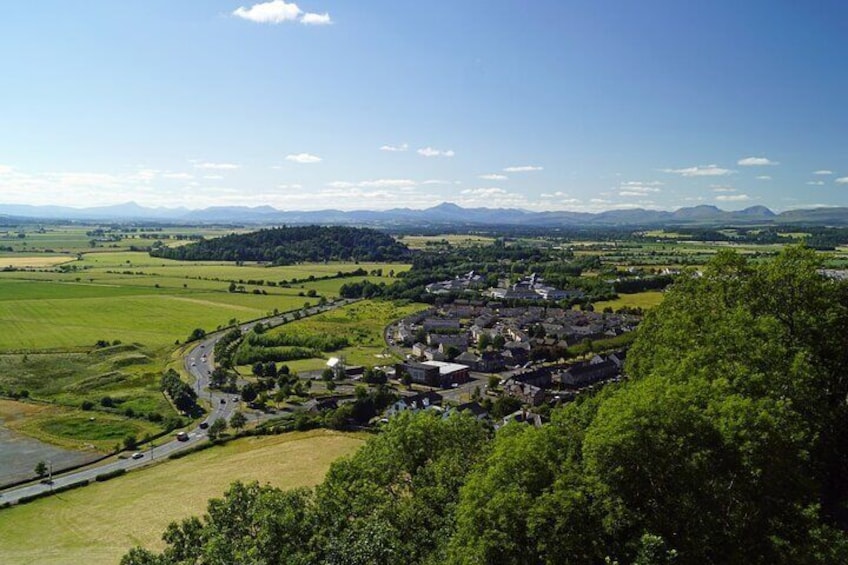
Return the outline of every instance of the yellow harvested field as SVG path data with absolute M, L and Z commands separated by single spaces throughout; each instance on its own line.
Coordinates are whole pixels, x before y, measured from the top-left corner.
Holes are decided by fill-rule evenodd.
M 75 257 L 63 256 L 0 256 L 0 268 L 12 267 L 13 268 L 42 268 L 51 267 L 70 262 L 75 261 Z
M 140 545 L 152 549 L 162 549 L 161 534 L 170 522 L 205 513 L 207 499 L 221 496 L 231 482 L 256 480 L 286 489 L 319 484 L 333 460 L 354 452 L 363 442 L 362 436 L 323 430 L 272 436 L 247 438 L 197 453 L 144 470 L 136 471 L 115 479 L 0 511 L 0 561 L 7 565 L 24 564 L 116 563 L 133 546 Z

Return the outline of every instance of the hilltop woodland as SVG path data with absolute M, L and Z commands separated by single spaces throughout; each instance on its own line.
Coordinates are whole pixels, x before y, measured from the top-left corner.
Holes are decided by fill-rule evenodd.
M 409 254 L 409 250 L 390 236 L 376 230 L 366 228 L 305 226 L 265 229 L 245 234 L 234 234 L 212 239 L 206 239 L 186 245 L 174 247 L 158 246 L 149 250 L 152 256 L 179 260 L 200 261 L 252 261 L 267 262 L 276 265 L 291 265 L 296 263 L 338 260 L 373 261 L 386 261 L 405 260 Z
M 400 414 L 353 456 L 336 462 L 318 488 L 286 491 L 256 484 L 234 483 L 223 498 L 210 501 L 207 514 L 170 525 L 162 536 L 167 547 L 159 554 L 136 547 L 123 557 L 123 565 L 226 563 L 439 563 L 474 564 L 598 563 L 677 564 L 746 563 L 757 564 L 848 563 L 848 371 L 848 284 L 819 276 L 816 255 L 808 249 L 792 247 L 771 260 L 754 264 L 731 252 L 720 252 L 699 276 L 684 274 L 671 286 L 663 303 L 648 314 L 628 357 L 629 380 L 552 411 L 551 421 L 538 428 L 513 422 L 495 433 L 467 415 Z

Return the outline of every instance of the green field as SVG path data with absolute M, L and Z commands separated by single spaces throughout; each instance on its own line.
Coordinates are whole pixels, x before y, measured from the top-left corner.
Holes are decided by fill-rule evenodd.
M 328 357 L 344 356 L 347 364 L 371 366 L 387 364 L 394 361 L 394 357 L 387 354 L 383 334 L 384 328 L 394 321 L 427 308 L 426 304 L 398 304 L 386 301 L 366 300 L 339 309 L 285 325 L 270 331 L 270 335 L 283 332 L 290 334 L 305 336 L 325 336 L 346 338 L 350 345 L 340 350 L 325 353 L 322 357 L 295 361 L 286 362 L 292 370 L 301 371 L 324 369 Z
M 169 522 L 193 515 L 202 514 L 210 497 L 221 496 L 231 482 L 256 480 L 283 488 L 315 485 L 321 481 L 331 462 L 356 450 L 363 442 L 360 436 L 320 430 L 310 432 L 244 439 L 102 483 L 0 511 L 0 559 L 4 564 L 117 563 L 125 552 L 135 545 L 161 549 L 161 534 Z
M 614 311 L 622 307 L 635 308 L 641 308 L 645 310 L 652 308 L 660 304 L 663 300 L 664 294 L 659 291 L 648 291 L 644 292 L 631 294 L 620 294 L 618 299 L 613 300 L 597 302 L 593 304 L 595 311 L 601 311 L 607 308 L 612 308 Z
M 0 272 L 0 386 L 0 391 L 28 391 L 31 397 L 78 409 L 83 401 L 93 402 L 101 411 L 100 401 L 108 395 L 116 404 L 105 411 L 121 422 L 101 419 L 89 425 L 87 416 L 78 424 L 51 413 L 19 428 L 20 432 L 64 446 L 94 445 L 101 450 L 113 447 L 115 438 L 134 430 L 140 436 L 162 430 L 144 419 L 147 415 L 173 416 L 173 411 L 157 387 L 159 379 L 174 350 L 196 327 L 211 331 L 238 321 L 255 319 L 317 303 L 322 298 L 335 299 L 342 284 L 364 280 L 392 284 L 395 275 L 409 269 L 409 264 L 325 263 L 281 267 L 215 262 L 190 263 L 150 257 L 146 252 L 95 250 L 61 265 L 42 268 L 18 268 Z M 123 344 L 117 350 L 110 348 L 90 353 L 98 341 Z M 363 269 L 370 275 L 327 279 L 322 278 Z M 237 285 L 239 292 L 229 292 L 230 281 Z M 135 417 L 121 419 L 128 409 Z M 33 237 L 49 236 L 34 232 Z

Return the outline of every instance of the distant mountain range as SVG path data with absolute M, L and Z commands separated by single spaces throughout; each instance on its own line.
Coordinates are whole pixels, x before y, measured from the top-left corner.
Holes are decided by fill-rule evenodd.
M 185 224 L 215 224 L 290 225 L 320 224 L 325 225 L 364 225 L 390 227 L 485 226 L 567 227 L 574 226 L 673 226 L 764 225 L 773 224 L 848 225 L 848 207 L 820 208 L 788 211 L 776 214 L 764 206 L 754 206 L 738 211 L 724 211 L 714 206 L 704 205 L 682 208 L 672 212 L 640 209 L 614 210 L 598 213 L 587 213 L 563 211 L 537 212 L 508 208 L 463 208 L 451 203 L 443 203 L 427 209 L 399 208 L 381 211 L 343 211 L 330 209 L 318 211 L 282 211 L 269 206 L 251 207 L 212 207 L 196 210 L 181 208 L 148 208 L 132 203 L 102 207 L 76 208 L 58 206 L 0 205 L 0 220 L 31 219 L 81 221 L 144 221 Z

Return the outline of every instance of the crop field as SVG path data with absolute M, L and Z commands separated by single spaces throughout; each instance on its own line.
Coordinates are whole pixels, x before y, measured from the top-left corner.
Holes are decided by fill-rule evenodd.
M 411 249 L 424 249 L 435 246 L 436 247 L 448 244 L 455 247 L 466 247 L 474 245 L 490 245 L 495 241 L 495 237 L 473 235 L 455 234 L 445 234 L 441 235 L 410 235 L 398 236 L 398 240 L 405 244 Z
M 344 356 L 348 364 L 372 366 L 393 362 L 394 356 L 386 356 L 383 329 L 391 322 L 427 308 L 427 305 L 414 303 L 401 305 L 390 302 L 366 300 L 336 310 L 298 321 L 268 331 L 271 336 L 281 333 L 305 337 L 315 336 L 347 339 L 349 346 L 338 350 L 326 353 L 324 357 L 285 362 L 294 371 L 323 370 L 327 358 Z
M 332 462 L 355 451 L 363 442 L 362 436 L 321 430 L 308 432 L 242 439 L 138 472 L 133 472 L 118 478 L 16 507 L 0 510 L 0 553 L 4 564 L 117 563 L 122 555 L 135 545 L 162 549 L 161 534 L 170 522 L 205 512 L 208 498 L 221 496 L 232 481 L 256 481 L 284 488 L 311 486 L 320 482 Z
M 40 268 L 53 267 L 57 265 L 69 262 L 75 259 L 66 255 L 43 255 L 31 256 L 9 255 L 0 255 L 0 268 Z

